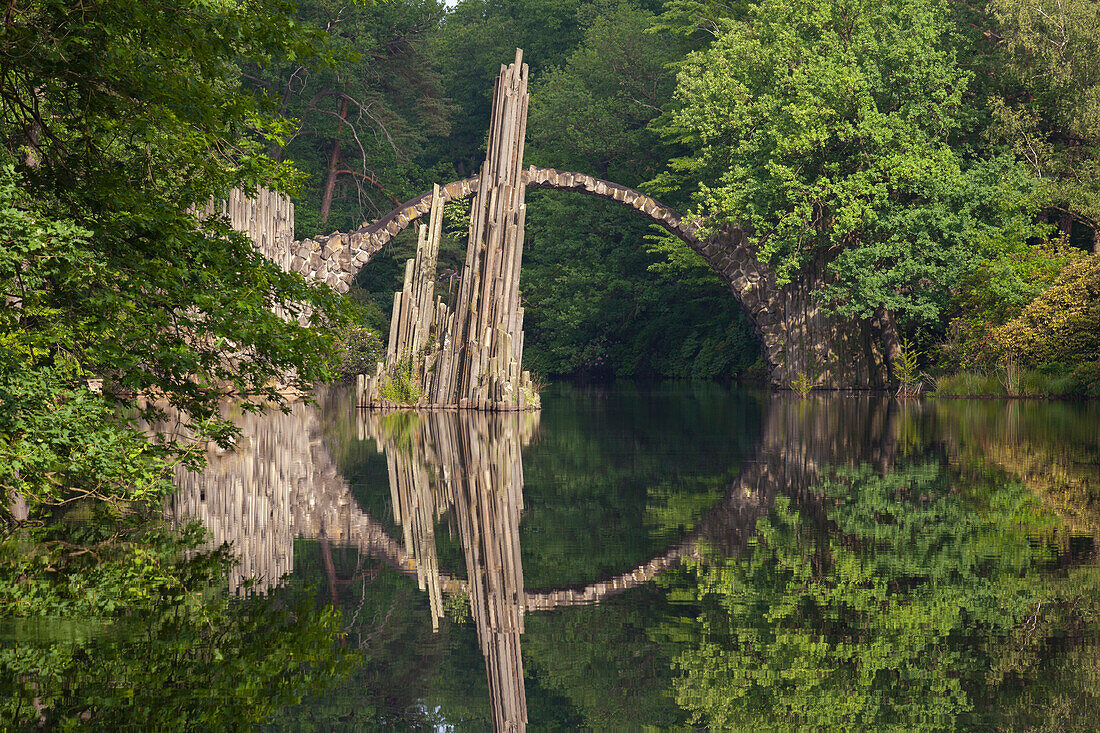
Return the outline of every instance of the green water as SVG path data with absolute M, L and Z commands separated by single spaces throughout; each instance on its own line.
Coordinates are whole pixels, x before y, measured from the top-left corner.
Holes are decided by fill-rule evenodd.
M 526 590 L 579 589 L 637 568 L 689 538 L 694 546 L 687 558 L 648 581 L 585 605 L 526 611 L 518 644 L 523 676 L 509 687 L 488 673 L 468 595 L 445 593 L 438 631 L 432 631 L 430 601 L 411 572 L 358 547 L 332 545 L 328 566 L 318 541 L 297 541 L 294 582 L 315 582 L 322 598 L 342 608 L 349 643 L 361 651 L 357 668 L 338 687 L 280 712 L 275 728 L 487 728 L 524 714 L 532 729 L 706 726 L 724 729 L 1096 730 L 1100 692 L 1100 408 L 1097 404 L 937 401 L 904 404 L 881 397 L 833 395 L 804 400 L 708 385 L 618 386 L 607 388 L 552 387 L 537 427 L 522 450 L 522 502 L 517 535 Z M 322 401 L 329 447 L 360 505 L 400 543 L 403 529 L 393 516 L 385 455 L 350 427 L 346 399 L 332 394 Z M 468 578 L 459 523 L 446 513 L 436 523 L 434 539 L 441 573 L 458 581 Z
M 167 512 L 172 523 L 198 518 L 213 536 L 207 548 L 230 542 L 237 566 L 202 565 L 199 608 L 183 596 L 110 619 L 34 619 L 1 625 L 0 648 L 15 684 L 51 684 L 51 700 L 76 728 L 221 730 L 253 714 L 280 730 L 686 729 L 755 730 L 1098 730 L 1100 704 L 1100 403 L 929 400 L 904 403 L 878 395 L 813 394 L 807 399 L 709 384 L 619 385 L 608 387 L 550 386 L 539 415 L 369 413 L 354 409 L 349 391 L 331 390 L 285 414 L 237 415 L 244 435 L 235 454 L 213 455 L 202 475 L 181 473 Z

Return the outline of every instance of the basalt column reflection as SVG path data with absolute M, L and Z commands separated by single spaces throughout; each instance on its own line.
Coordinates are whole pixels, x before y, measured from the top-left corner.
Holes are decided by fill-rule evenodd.
M 538 413 L 431 412 L 427 413 L 360 413 L 360 439 L 371 438 L 387 453 L 394 518 L 403 528 L 406 551 L 413 560 L 421 588 L 429 591 L 434 628 L 442 614 L 442 585 L 436 558 L 434 524 L 450 511 L 458 528 L 466 563 L 470 604 L 488 676 L 495 730 L 523 730 L 528 722 L 520 645 L 525 609 L 525 599 L 519 541 L 519 522 L 523 504 L 523 475 L 520 449 L 537 430 Z
M 286 414 L 274 411 L 261 414 L 243 413 L 233 419 L 241 429 L 241 438 L 234 451 L 224 452 L 211 447 L 208 451 L 206 467 L 200 472 L 192 472 L 179 465 L 174 480 L 178 488 L 168 504 L 169 515 L 180 521 L 199 520 L 211 534 L 211 546 L 230 543 L 239 562 L 229 576 L 230 589 L 235 592 L 246 578 L 254 581 L 253 588 L 264 592 L 293 570 L 293 541 L 302 530 L 299 514 L 303 497 L 326 480 L 331 481 L 337 476 L 332 460 L 320 444 L 315 413 L 309 406 L 298 403 Z

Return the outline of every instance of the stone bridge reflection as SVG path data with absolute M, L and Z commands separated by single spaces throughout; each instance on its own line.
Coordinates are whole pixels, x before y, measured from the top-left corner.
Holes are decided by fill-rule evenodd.
M 244 578 L 257 577 L 262 591 L 293 570 L 293 545 L 295 538 L 315 538 L 357 547 L 414 577 L 429 597 L 433 628 L 442 616 L 444 594 L 467 594 L 489 678 L 494 724 L 497 729 L 523 729 L 527 720 L 520 641 L 525 613 L 596 602 L 647 582 L 687 557 L 697 557 L 707 546 L 725 554 L 738 553 L 751 538 L 759 517 L 767 512 L 777 494 L 802 495 L 826 465 L 871 462 L 884 470 L 893 463 L 893 402 L 869 394 L 798 400 L 789 395 L 772 395 L 766 409 L 763 430 L 753 456 L 726 493 L 688 534 L 664 551 L 633 568 L 586 586 L 532 591 L 524 588 L 519 528 L 523 505 L 522 448 L 537 434 L 539 413 L 424 412 L 355 412 L 357 438 L 371 440 L 386 457 L 393 519 L 400 528 L 400 540 L 390 535 L 383 524 L 361 509 L 327 446 L 319 409 L 296 403 L 288 414 L 241 415 L 237 421 L 245 436 L 236 452 L 212 456 L 202 474 L 180 473 L 170 512 L 177 519 L 198 518 L 211 530 L 215 543 L 231 542 L 241 561 L 230 586 L 237 589 Z M 456 524 L 466 566 L 466 580 L 458 579 L 439 568 L 434 530 L 446 516 Z

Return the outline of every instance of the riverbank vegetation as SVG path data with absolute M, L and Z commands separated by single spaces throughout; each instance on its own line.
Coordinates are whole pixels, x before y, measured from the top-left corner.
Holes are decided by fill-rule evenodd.
M 280 400 L 283 388 L 306 389 L 329 374 L 330 333 L 276 315 L 309 313 L 312 325 L 341 323 L 345 309 L 334 295 L 276 267 L 219 219 L 201 221 L 191 213 L 235 186 L 288 188 L 300 178 L 291 166 L 266 154 L 285 134 L 286 124 L 243 84 L 243 70 L 278 56 L 325 60 L 322 34 L 299 22 L 284 3 L 75 3 L 45 0 L 8 7 L 0 34 L 0 233 L 0 626 L 0 712 L 5 730 L 86 722 L 91 727 L 234 727 L 264 718 L 267 712 L 335 674 L 333 614 L 282 599 L 256 599 L 240 608 L 225 595 L 226 552 L 199 551 L 200 539 L 193 530 L 166 526 L 161 510 L 175 465 L 197 466 L 209 440 L 229 448 L 235 437 L 218 404 L 230 396 L 257 408 Z M 150 439 L 141 427 L 169 419 L 177 434 L 194 435 L 190 440 Z

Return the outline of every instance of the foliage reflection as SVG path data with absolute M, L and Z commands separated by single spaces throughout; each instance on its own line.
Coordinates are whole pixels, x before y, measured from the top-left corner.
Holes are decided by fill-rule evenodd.
M 720 728 L 775 730 L 827 728 L 934 730 L 979 727 L 1026 729 L 1039 725 L 1086 731 L 1097 718 L 1100 682 L 1100 581 L 1094 537 L 1070 534 L 1038 491 L 991 468 L 998 460 L 950 437 L 966 425 L 949 407 L 939 413 L 938 437 L 947 439 L 954 462 L 926 447 L 883 474 L 866 465 L 833 468 L 801 498 L 779 497 L 743 557 L 708 556 L 680 579 L 699 609 L 691 623 L 692 641 L 677 659 L 676 697 L 696 721 Z M 981 436 L 996 438 L 997 422 L 981 425 Z

